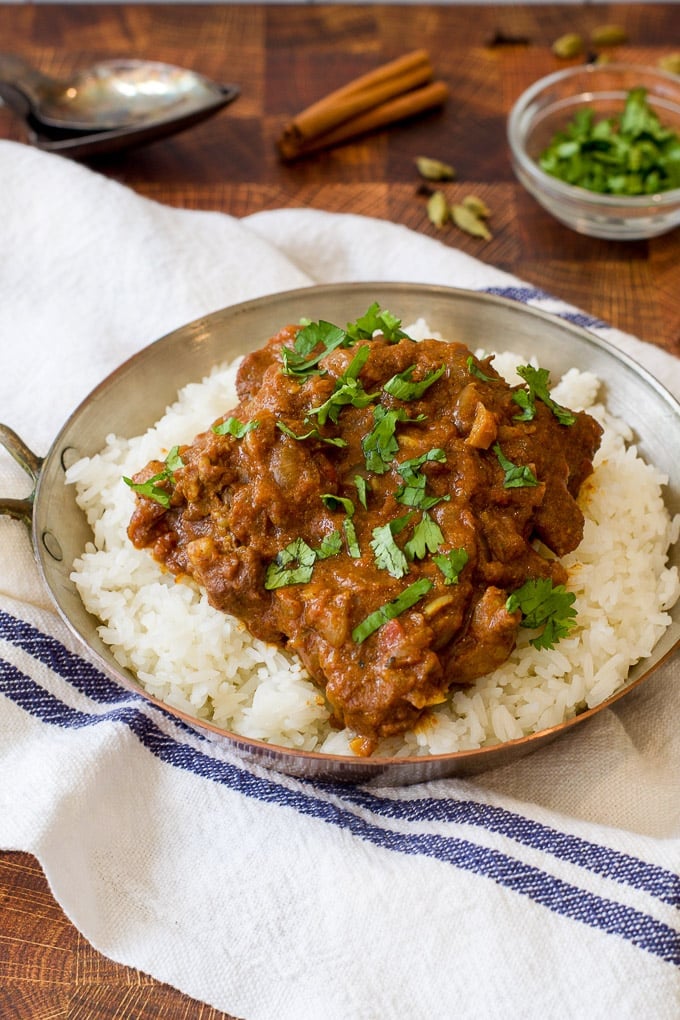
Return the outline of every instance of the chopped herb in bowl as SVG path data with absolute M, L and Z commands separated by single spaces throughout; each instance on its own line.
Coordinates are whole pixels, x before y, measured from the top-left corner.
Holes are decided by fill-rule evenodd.
M 680 136 L 662 123 L 647 101 L 647 89 L 640 87 L 628 91 L 624 110 L 620 116 L 597 119 L 593 107 L 584 107 L 577 112 L 564 130 L 556 133 L 537 161 L 543 171 L 567 183 L 597 193 L 628 196 L 648 195 L 680 187 Z

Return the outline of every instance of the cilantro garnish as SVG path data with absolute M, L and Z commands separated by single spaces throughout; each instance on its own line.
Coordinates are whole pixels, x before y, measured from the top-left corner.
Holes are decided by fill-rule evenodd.
M 348 553 L 350 557 L 357 559 L 361 556 L 361 552 L 356 533 L 356 530 L 350 516 L 347 516 L 343 522 L 343 529 L 347 546 Z
M 371 338 L 376 332 L 380 332 L 390 342 L 395 342 L 401 339 L 412 339 L 400 329 L 402 321 L 386 310 L 382 310 L 377 302 L 374 302 L 364 314 L 352 323 L 348 323 L 346 329 L 347 335 L 354 341 Z
M 314 427 L 301 435 L 296 434 L 291 428 L 281 421 L 277 421 L 276 426 L 282 433 L 298 441 L 303 441 L 312 438 L 337 447 L 344 447 L 348 445 L 346 440 L 341 437 L 329 437 L 322 435 L 318 428 Z
M 479 368 L 475 362 L 474 358 L 471 354 L 467 359 L 466 364 L 468 370 L 470 374 L 484 382 L 495 382 L 497 380 L 487 375 Z
M 408 420 L 405 412 L 401 409 L 386 410 L 383 405 L 379 404 L 374 408 L 373 413 L 375 424 L 373 428 L 362 440 L 362 446 L 367 470 L 377 474 L 384 474 L 400 448 L 395 435 L 397 422 Z
M 352 520 L 355 510 L 354 504 L 351 499 L 328 493 L 321 496 L 321 500 L 328 509 L 333 510 L 344 509 L 346 516 L 342 525 L 349 555 L 354 558 L 359 558 L 361 554 L 354 525 Z
M 553 586 L 552 581 L 547 578 L 529 580 L 509 596 L 506 602 L 506 610 L 512 614 L 518 610 L 522 613 L 521 626 L 530 629 L 543 628 L 540 634 L 530 640 L 531 644 L 538 649 L 550 649 L 575 626 L 576 610 L 572 607 L 576 597 L 562 585 Z
M 265 589 L 270 590 L 286 586 L 310 581 L 317 554 L 302 538 L 297 538 L 278 553 L 275 559 L 267 568 L 265 579 Z
M 557 132 L 538 160 L 543 171 L 569 184 L 595 192 L 623 195 L 645 195 L 680 187 L 680 135 L 661 124 L 658 115 L 649 107 L 646 89 L 639 87 L 628 92 L 622 115 L 596 121 L 593 107 L 580 109 L 562 132 Z
M 420 399 L 427 389 L 442 376 L 445 370 L 445 365 L 428 373 L 421 381 L 412 382 L 412 376 L 416 365 L 411 365 L 402 372 L 391 377 L 383 386 L 383 390 L 395 398 L 407 401 Z
M 444 553 L 438 554 L 433 556 L 433 560 L 444 575 L 444 583 L 448 585 L 458 584 L 460 574 L 468 561 L 468 554 L 464 548 L 456 548 Z
M 399 486 L 395 494 L 395 498 L 405 505 L 420 508 L 425 510 L 430 508 L 443 500 L 447 500 L 451 497 L 425 496 L 427 478 L 420 470 L 424 463 L 433 461 L 446 462 L 446 455 L 443 449 L 434 448 L 419 457 L 413 458 L 396 465 L 398 471 L 404 480 L 403 484 Z
M 235 438 L 240 439 L 244 437 L 247 433 L 259 427 L 258 419 L 254 419 L 246 423 L 242 423 L 233 417 L 228 417 L 225 421 L 218 425 L 212 427 L 212 431 L 216 434 L 221 435 L 230 435 Z
M 179 447 L 174 445 L 169 452 L 164 463 L 164 469 L 142 483 L 136 483 L 130 478 L 123 476 L 123 481 L 137 494 L 152 500 L 167 509 L 170 505 L 171 495 L 164 486 L 167 483 L 174 484 L 174 473 L 184 465 L 179 454 Z
M 384 624 L 393 619 L 414 605 L 428 593 L 433 585 L 432 581 L 425 577 L 419 579 L 403 590 L 397 598 L 387 603 L 372 613 L 352 631 L 352 639 L 357 643 L 361 643 Z
M 282 347 L 283 373 L 303 379 L 320 371 L 319 364 L 322 358 L 339 347 L 350 346 L 360 340 L 370 339 L 376 331 L 381 331 L 388 341 L 395 342 L 401 339 L 411 339 L 400 328 L 401 321 L 386 310 L 381 309 L 376 301 L 370 307 L 365 314 L 352 323 L 348 323 L 345 329 L 324 320 L 314 321 L 305 320 L 303 327 L 298 333 L 294 342 L 293 348 Z
M 330 493 L 320 495 L 321 500 L 326 507 L 331 510 L 343 509 L 351 517 L 354 512 L 354 505 L 351 499 L 343 497 Z
M 365 478 L 359 474 L 354 477 L 354 481 L 357 491 L 357 495 L 360 502 L 364 509 L 367 509 L 367 482 Z
M 358 349 L 345 372 L 340 375 L 336 381 L 335 390 L 325 402 L 318 407 L 310 409 L 309 414 L 315 414 L 320 424 L 324 425 L 328 418 L 336 424 L 340 413 L 343 406 L 351 405 L 358 408 L 366 407 L 378 397 L 378 393 L 367 394 L 358 377 L 370 354 L 370 349 L 367 344 Z
M 290 585 L 310 582 L 316 561 L 338 554 L 343 546 L 340 533 L 335 530 L 324 538 L 318 549 L 311 548 L 301 537 L 296 538 L 277 554 L 273 562 L 268 565 L 265 577 L 265 590 L 272 590 Z
M 522 414 L 515 416 L 515 420 L 530 421 L 535 417 L 535 398 L 540 399 L 551 411 L 560 424 L 567 426 L 574 424 L 576 420 L 575 415 L 569 410 L 556 403 L 551 397 L 549 389 L 549 371 L 542 368 L 535 368 L 530 365 L 521 365 L 516 367 L 517 374 L 524 379 L 528 386 L 528 391 L 520 388 L 513 393 L 513 401 L 522 408 Z
M 429 553 L 436 553 L 444 539 L 443 533 L 436 522 L 424 511 L 421 519 L 414 529 L 411 539 L 405 544 L 404 552 L 409 560 L 422 559 Z
M 322 560 L 340 553 L 342 546 L 341 536 L 337 530 L 334 530 L 325 536 L 316 552 L 317 559 Z
M 409 513 L 373 529 L 373 538 L 370 544 L 373 550 L 376 563 L 379 569 L 384 569 L 394 577 L 401 578 L 408 572 L 408 562 L 404 553 L 397 545 L 394 540 L 394 536 L 402 530 L 413 516 Z
M 505 475 L 503 485 L 504 488 L 534 487 L 539 484 L 537 479 L 530 468 L 524 465 L 516 465 L 505 457 L 498 443 L 495 443 L 492 448 Z
M 318 363 L 322 358 L 333 350 L 345 344 L 347 337 L 345 331 L 329 322 L 321 321 L 308 323 L 297 333 L 293 348 L 282 347 L 283 372 L 288 375 L 302 377 L 319 372 Z

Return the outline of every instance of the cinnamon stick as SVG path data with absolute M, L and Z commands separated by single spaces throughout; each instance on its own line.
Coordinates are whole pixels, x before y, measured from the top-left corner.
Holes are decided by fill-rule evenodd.
M 433 72 L 428 53 L 424 50 L 416 50 L 384 65 L 335 90 L 297 115 L 284 129 L 278 144 L 284 158 L 294 158 L 302 148 L 343 125 L 405 93 L 415 90 L 431 81 Z
M 449 94 L 448 86 L 442 82 L 433 82 L 377 106 L 356 117 L 344 122 L 334 129 L 293 147 L 287 147 L 286 158 L 293 159 L 339 144 L 350 139 L 437 107 L 444 104 Z

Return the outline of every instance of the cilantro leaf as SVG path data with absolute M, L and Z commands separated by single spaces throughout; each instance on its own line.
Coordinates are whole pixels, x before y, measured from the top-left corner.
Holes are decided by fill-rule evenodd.
M 352 516 L 354 512 L 354 505 L 351 499 L 343 497 L 341 497 L 331 493 L 321 494 L 321 500 L 326 507 L 331 510 L 336 510 L 342 508 L 350 516 Z
M 505 457 L 498 443 L 495 443 L 492 448 L 505 475 L 503 484 L 504 488 L 534 487 L 539 484 L 537 479 L 530 468 L 528 466 L 516 465 Z
M 412 376 L 416 365 L 411 365 L 402 372 L 394 375 L 383 386 L 383 390 L 395 398 L 407 401 L 420 399 L 427 389 L 442 376 L 445 370 L 444 364 L 438 369 L 433 370 L 420 381 L 412 382 Z
M 397 465 L 397 469 L 404 480 L 403 484 L 399 486 L 394 497 L 403 504 L 423 509 L 428 509 L 442 501 L 450 499 L 450 496 L 425 496 L 427 478 L 420 470 L 424 463 L 433 461 L 446 462 L 446 455 L 443 449 L 434 448 L 419 457 L 410 459 Z
M 317 559 L 322 560 L 338 554 L 342 548 L 342 540 L 339 532 L 335 529 L 325 536 L 316 552 Z
M 420 601 L 432 588 L 433 582 L 425 577 L 419 579 L 403 590 L 397 598 L 377 609 L 361 622 L 352 632 L 352 639 L 357 643 L 361 643 L 384 624 L 393 619 Z
M 542 629 L 540 634 L 531 639 L 530 643 L 538 649 L 550 649 L 575 626 L 576 610 L 572 607 L 576 597 L 562 585 L 554 586 L 549 577 L 529 580 L 509 596 L 506 602 L 506 610 L 512 614 L 518 610 L 522 613 L 521 626 L 530 629 Z
M 316 415 L 320 424 L 324 425 L 329 417 L 336 424 L 340 413 L 343 406 L 351 405 L 358 408 L 365 407 L 372 403 L 380 395 L 377 393 L 367 394 L 358 377 L 370 354 L 370 348 L 367 344 L 358 349 L 355 355 L 344 373 L 340 375 L 336 381 L 334 392 L 322 405 L 312 409 L 307 413 Z
M 354 477 L 354 483 L 357 490 L 357 495 L 360 503 L 364 509 L 367 509 L 367 482 L 365 478 L 359 474 Z
M 422 559 L 429 553 L 436 553 L 444 539 L 443 533 L 436 522 L 424 511 L 420 522 L 416 525 L 411 538 L 404 546 L 404 553 L 409 560 Z
M 347 333 L 339 327 L 324 320 L 316 322 L 311 322 L 304 326 L 297 334 L 293 348 L 283 347 L 281 351 L 284 374 L 303 378 L 319 372 L 318 364 L 321 359 L 333 350 L 345 344 L 347 340 Z
M 225 421 L 218 425 L 213 426 L 212 430 L 215 434 L 222 435 L 228 434 L 235 438 L 240 439 L 244 437 L 247 433 L 259 427 L 258 419 L 254 419 L 246 423 L 242 423 L 235 418 L 230 416 Z
M 518 420 L 532 420 L 535 415 L 535 398 L 539 399 L 549 408 L 560 424 L 567 426 L 574 424 L 576 420 L 575 415 L 569 410 L 556 403 L 552 398 L 549 391 L 549 371 L 541 368 L 537 369 L 530 365 L 519 365 L 516 369 L 518 375 L 525 380 L 529 388 L 528 393 L 520 389 L 513 394 L 513 400 L 524 409 L 523 415 L 518 416 Z M 525 396 L 519 397 L 520 392 Z
M 372 533 L 373 537 L 370 543 L 373 550 L 376 563 L 379 569 L 383 569 L 396 578 L 400 578 L 408 572 L 408 563 L 405 555 L 394 541 L 394 535 L 399 533 L 412 516 L 408 514 L 373 529 Z
M 373 428 L 362 440 L 362 448 L 364 453 L 366 469 L 376 474 L 382 474 L 386 472 L 399 449 L 398 442 L 395 435 L 397 422 L 408 420 L 405 412 L 401 409 L 386 410 L 383 405 L 379 404 L 372 410 L 375 424 Z
M 348 323 L 346 329 L 347 335 L 354 341 L 369 339 L 377 332 L 381 332 L 388 341 L 395 342 L 401 339 L 411 339 L 400 328 L 402 322 L 388 311 L 381 309 L 378 302 L 374 302 L 364 314 L 352 323 Z
M 484 382 L 494 382 L 498 380 L 485 374 L 478 366 L 475 361 L 474 357 L 471 355 L 467 357 L 466 365 L 469 373 Z
M 265 590 L 272 590 L 289 585 L 309 582 L 318 554 L 300 537 L 290 543 L 278 553 L 274 561 L 268 565 L 265 577 Z
M 179 453 L 179 446 L 173 446 L 166 457 L 163 470 L 141 483 L 136 483 L 130 478 L 123 476 L 123 482 L 137 494 L 152 500 L 167 509 L 170 508 L 171 496 L 166 487 L 167 483 L 174 484 L 174 473 L 184 465 Z
M 347 516 L 343 522 L 343 528 L 349 556 L 353 558 L 360 558 L 361 552 L 356 533 L 356 530 L 350 516 Z
M 337 447 L 344 447 L 348 445 L 347 441 L 341 437 L 329 437 L 322 435 L 318 428 L 314 427 L 301 435 L 296 434 L 291 428 L 281 421 L 277 421 L 276 426 L 282 433 L 298 441 L 302 441 L 312 438 Z
M 342 547 L 342 540 L 339 532 L 335 530 L 324 537 L 318 549 L 314 549 L 300 537 L 296 538 L 277 554 L 274 560 L 268 565 L 265 575 L 265 590 L 272 590 L 290 585 L 306 583 L 311 580 L 314 566 L 317 560 L 322 560 L 339 553 Z
M 458 584 L 460 574 L 468 561 L 468 554 L 464 548 L 455 548 L 445 553 L 434 555 L 433 559 L 436 564 L 444 575 L 446 585 Z

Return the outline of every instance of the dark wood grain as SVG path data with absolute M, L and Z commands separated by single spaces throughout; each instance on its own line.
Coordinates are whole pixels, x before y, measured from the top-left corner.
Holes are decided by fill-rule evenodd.
M 118 56 L 143 57 L 191 66 L 218 80 L 239 82 L 243 94 L 231 108 L 190 131 L 142 149 L 93 163 L 95 169 L 160 202 L 185 208 L 220 210 L 239 216 L 263 209 L 302 206 L 386 218 L 437 238 L 563 298 L 629 332 L 680 355 L 680 257 L 678 231 L 648 242 L 616 243 L 584 238 L 563 228 L 538 207 L 513 178 L 505 136 L 505 119 L 513 101 L 530 81 L 565 64 L 551 53 L 551 41 L 568 30 L 588 36 L 592 27 L 613 21 L 626 27 L 629 41 L 613 54 L 636 62 L 654 64 L 661 55 L 680 48 L 677 4 L 501 6 L 149 5 L 0 5 L 0 48 L 22 54 L 47 73 L 65 75 L 96 60 Z M 55 905 L 37 861 L 23 853 L 0 853 L 0 1016 L 15 1020 L 145 1018 L 216 1020 L 223 1015 L 134 970 L 113 964 L 94 951 Z M 289 166 L 279 161 L 274 142 L 286 119 L 333 88 L 416 46 L 428 48 L 439 76 L 450 84 L 452 99 L 442 110 Z M 422 153 L 453 163 L 459 176 L 447 189 L 452 199 L 475 191 L 492 209 L 492 241 L 477 241 L 452 227 L 438 232 L 428 221 L 413 161 Z M 24 141 L 23 128 L 7 110 L 0 108 L 0 137 Z

